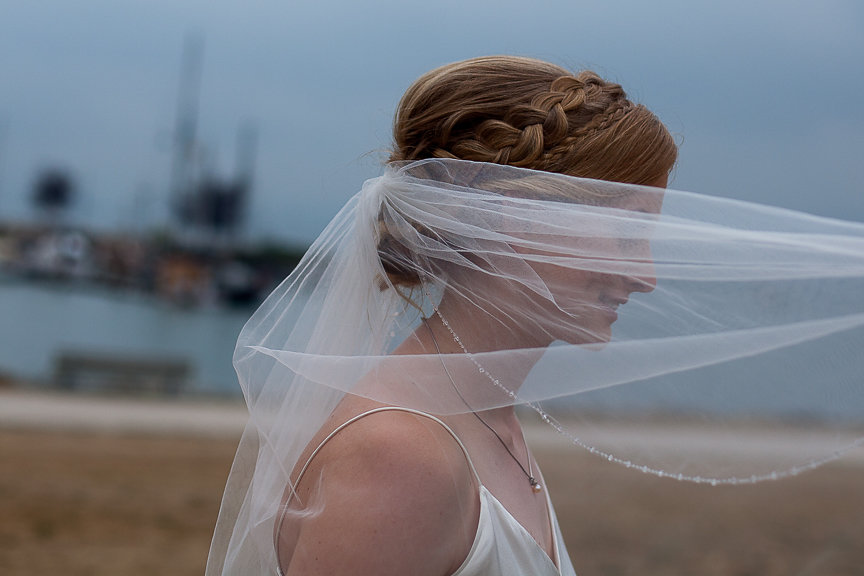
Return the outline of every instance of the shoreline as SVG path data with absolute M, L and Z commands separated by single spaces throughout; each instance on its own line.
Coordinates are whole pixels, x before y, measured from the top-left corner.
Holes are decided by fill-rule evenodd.
M 0 391 L 0 429 L 8 430 L 65 431 L 172 436 L 239 438 L 246 423 L 248 412 L 241 399 L 231 400 L 189 397 L 164 398 L 158 397 L 100 396 L 52 391 L 39 391 L 13 389 Z
M 0 390 L 0 430 L 55 431 L 239 439 L 248 418 L 247 408 L 242 399 L 175 397 L 102 396 L 51 391 L 12 389 Z M 725 429 L 679 421 L 643 421 L 636 423 L 606 420 L 578 429 L 602 439 L 602 445 L 623 447 L 627 450 L 641 450 L 703 458 L 790 461 L 804 453 L 813 453 L 814 459 L 834 455 L 832 462 L 864 468 L 864 438 L 847 432 L 841 435 L 794 425 L 761 425 L 755 422 Z M 572 447 L 582 451 L 573 441 L 535 418 L 523 418 L 526 437 L 534 448 L 546 450 Z M 840 455 L 833 454 L 841 449 L 846 450 Z

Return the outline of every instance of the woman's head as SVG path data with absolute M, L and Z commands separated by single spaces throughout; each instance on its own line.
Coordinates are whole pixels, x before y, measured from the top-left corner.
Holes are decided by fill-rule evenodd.
M 586 178 L 627 183 L 663 186 L 677 158 L 677 148 L 671 135 L 655 115 L 643 106 L 631 103 L 620 85 L 605 81 L 589 70 L 573 74 L 558 66 L 536 59 L 508 56 L 491 56 L 471 59 L 442 66 L 423 75 L 408 89 L 399 103 L 394 122 L 394 143 L 390 161 L 411 161 L 432 158 L 450 158 L 510 165 Z M 381 221 L 379 251 L 387 275 L 393 284 L 411 288 L 419 283 L 412 257 Z M 530 183 L 524 178 L 517 183 L 520 189 L 530 188 Z
M 664 187 L 678 154 L 674 139 L 656 116 L 645 107 L 631 102 L 619 84 L 607 82 L 589 70 L 574 75 L 555 65 L 528 58 L 497 56 L 472 59 L 447 65 L 423 75 L 404 93 L 394 121 L 394 146 L 390 160 L 396 162 L 439 158 L 468 160 L 487 164 L 454 168 L 457 186 L 465 185 L 509 197 L 538 200 L 558 200 L 597 207 L 615 207 L 623 201 L 626 188 L 557 177 L 548 172 L 588 179 Z M 477 221 L 463 222 L 465 231 L 428 229 L 429 223 L 419 214 L 392 213 L 388 207 L 380 212 L 378 252 L 387 280 L 411 301 L 411 292 L 425 282 L 445 283 L 453 294 L 466 294 L 478 289 L 499 308 L 504 294 L 523 311 L 531 310 L 531 321 L 546 329 L 571 317 L 581 319 L 584 341 L 605 340 L 618 303 L 625 302 L 631 292 L 651 290 L 650 273 L 614 274 L 581 270 L 575 265 L 562 274 L 529 262 L 515 244 L 524 243 L 530 256 L 533 246 L 546 245 L 545 255 L 578 263 L 582 239 L 556 252 L 555 243 L 562 238 L 519 238 L 518 226 L 536 216 L 526 213 L 504 227 L 516 242 L 495 242 L 495 222 L 505 217 L 491 204 L 477 208 Z M 598 259 L 634 260 L 642 270 L 645 250 L 622 254 L 600 245 Z M 585 233 L 561 222 L 564 237 Z M 599 218 L 595 221 L 583 221 L 577 228 L 597 226 L 606 221 Z M 538 171 L 528 172 L 489 166 L 503 164 Z M 566 320 L 567 330 L 553 331 L 556 338 L 573 329 Z M 442 179 L 453 175 L 446 167 Z M 435 169 L 424 166 L 419 173 Z
M 408 161 L 429 158 L 450 158 L 503 164 L 600 180 L 651 185 L 664 180 L 674 165 L 678 153 L 674 139 L 655 115 L 643 106 L 630 102 L 620 85 L 605 81 L 591 71 L 584 71 L 574 75 L 560 67 L 535 59 L 507 56 L 492 56 L 471 59 L 442 66 L 423 75 L 407 90 L 398 107 L 394 124 L 394 146 L 390 161 Z

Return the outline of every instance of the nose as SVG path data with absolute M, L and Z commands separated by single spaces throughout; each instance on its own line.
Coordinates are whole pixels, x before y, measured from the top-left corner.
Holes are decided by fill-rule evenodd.
M 640 262 L 640 274 L 637 276 L 627 276 L 626 281 L 629 292 L 635 292 L 650 293 L 656 288 L 657 282 L 656 274 L 653 262 L 649 260 Z

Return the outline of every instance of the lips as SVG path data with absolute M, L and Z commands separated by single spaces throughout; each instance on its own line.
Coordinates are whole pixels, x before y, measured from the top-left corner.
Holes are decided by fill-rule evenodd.
M 619 306 L 627 303 L 628 299 L 627 297 L 618 297 L 610 295 L 601 295 L 598 308 L 610 322 L 614 322 L 618 317 L 617 310 Z
M 605 294 L 601 294 L 599 298 L 600 303 L 604 306 L 617 310 L 618 306 L 628 303 L 629 297 L 625 296 L 616 296 Z

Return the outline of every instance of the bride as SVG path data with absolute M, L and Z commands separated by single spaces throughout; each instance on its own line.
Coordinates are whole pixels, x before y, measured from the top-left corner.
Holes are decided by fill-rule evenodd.
M 798 322 L 813 321 L 808 339 L 863 325 L 862 315 L 838 309 L 790 319 L 788 309 L 803 310 L 790 298 L 779 311 L 763 306 L 750 310 L 729 282 L 753 283 L 762 295 L 766 281 L 793 281 L 803 270 L 810 280 L 830 253 L 861 278 L 860 262 L 843 250 L 804 252 L 798 243 L 755 242 L 761 267 L 741 256 L 740 238 L 719 225 L 694 226 L 692 220 L 660 218 L 664 202 L 670 199 L 692 217 L 694 198 L 664 190 L 678 153 L 673 137 L 651 111 L 630 101 L 621 87 L 587 71 L 576 74 L 535 59 L 498 56 L 459 61 L 424 74 L 406 91 L 396 112 L 393 150 L 384 176 L 367 182 L 317 240 L 298 268 L 252 317 L 239 338 L 234 361 L 250 408 L 250 421 L 235 460 L 208 562 L 208 575 L 223 574 L 574 574 L 542 473 L 525 440 L 514 406 L 526 404 L 560 432 L 564 428 L 538 402 L 751 356 L 800 342 Z M 574 437 L 576 443 L 621 464 L 662 475 L 673 474 L 603 450 Z M 762 212 L 705 200 L 703 211 L 739 218 Z M 710 306 L 732 300 L 740 313 Z M 658 289 L 659 272 L 669 283 Z M 694 471 L 687 479 L 707 480 Z

